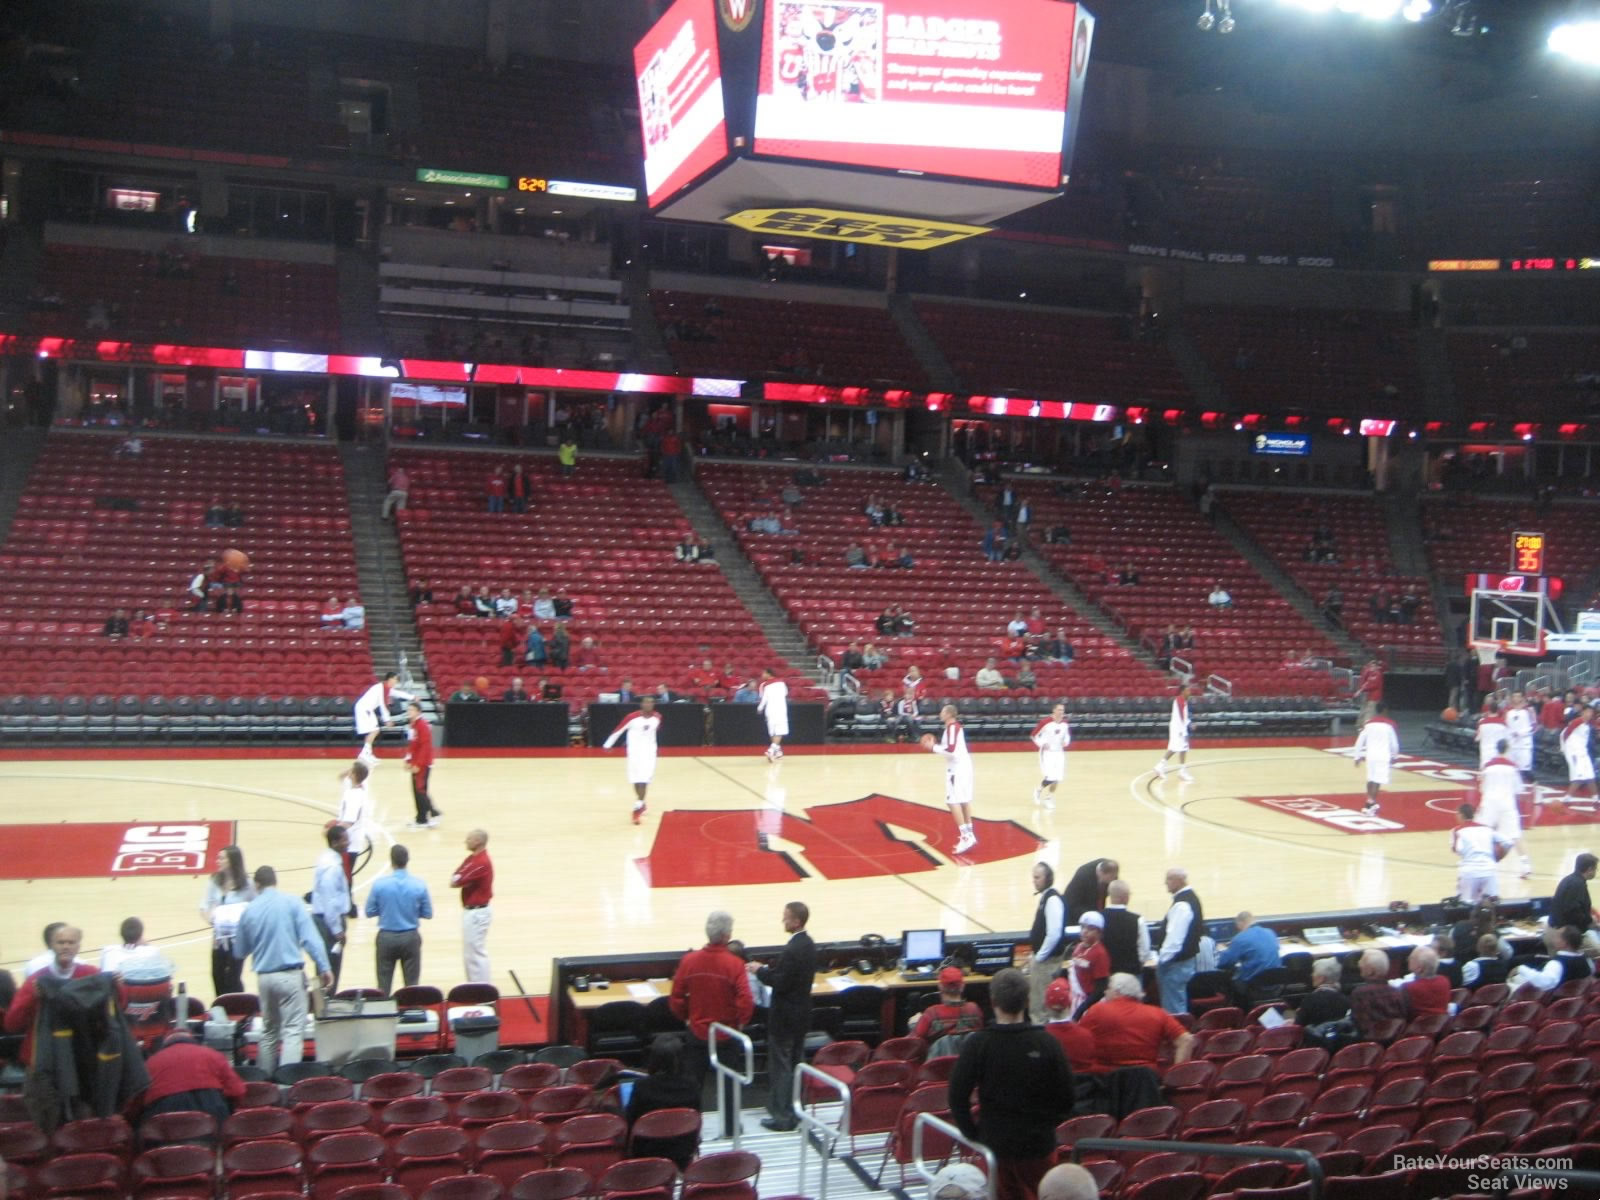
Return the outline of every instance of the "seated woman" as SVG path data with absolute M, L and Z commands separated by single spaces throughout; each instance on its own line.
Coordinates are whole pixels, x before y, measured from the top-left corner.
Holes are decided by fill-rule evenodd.
M 886 664 L 889 657 L 872 642 L 866 642 L 861 653 L 864 668 L 871 670 L 880 668 Z
M 894 636 L 896 632 L 898 616 L 898 611 L 895 606 L 891 605 L 884 609 L 876 619 L 874 623 L 877 633 L 881 636 L 887 637 Z
M 898 636 L 913 636 L 915 629 L 914 619 L 910 614 L 902 609 L 897 609 L 894 633 Z
M 324 603 L 319 616 L 320 627 L 326 630 L 342 629 L 344 625 L 344 602 L 335 595 L 330 595 Z
M 662 1034 L 652 1041 L 646 1061 L 647 1075 L 632 1082 L 623 1113 L 631 1131 L 637 1120 L 647 1112 L 672 1108 L 699 1109 L 700 1097 L 698 1084 L 686 1077 L 682 1068 L 683 1045 L 680 1036 L 673 1034 Z M 699 1147 L 698 1132 L 693 1132 L 670 1138 L 632 1137 L 629 1152 L 636 1157 L 660 1157 L 669 1159 L 682 1170 L 695 1158 Z

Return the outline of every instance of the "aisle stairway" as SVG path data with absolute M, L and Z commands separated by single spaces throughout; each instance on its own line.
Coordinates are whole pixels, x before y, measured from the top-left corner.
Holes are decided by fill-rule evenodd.
M 378 446 L 346 444 L 339 448 L 345 472 L 361 602 L 364 608 L 375 679 L 390 669 L 400 672 L 401 686 L 419 696 L 424 713 L 439 726 L 442 706 L 430 680 L 408 593 L 409 585 L 394 525 L 381 517 L 381 507 L 388 488 L 383 453 Z
M 669 485 L 669 489 L 699 539 L 714 546 L 717 563 L 736 596 L 757 622 L 770 645 L 795 669 L 827 686 L 830 682 L 825 669 L 819 669 L 817 655 L 813 653 L 804 637 L 763 582 L 728 527 L 691 477 Z
M 0 545 L 7 538 L 29 475 L 45 444 L 47 430 L 29 427 L 9 430 L 0 445 Z

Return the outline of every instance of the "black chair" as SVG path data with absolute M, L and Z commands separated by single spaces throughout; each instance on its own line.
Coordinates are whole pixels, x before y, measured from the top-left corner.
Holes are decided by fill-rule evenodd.
M 444 1070 L 468 1065 L 465 1059 L 459 1055 L 448 1053 L 426 1055 L 407 1064 L 404 1068 L 429 1080 Z
M 528 1055 L 520 1050 L 508 1048 L 489 1051 L 477 1055 L 469 1065 L 487 1068 L 493 1072 L 497 1079 L 513 1066 L 519 1065 L 527 1061 Z
M 271 1077 L 265 1070 L 253 1064 L 242 1064 L 234 1067 L 235 1072 L 243 1082 L 249 1083 L 254 1082 L 269 1082 Z
M 883 1011 L 887 992 L 886 988 L 870 985 L 857 985 L 843 990 L 838 996 L 841 1018 L 838 1036 L 844 1040 L 860 1040 L 874 1046 L 883 1038 Z
M 626 1062 L 641 1061 L 647 1044 L 644 1032 L 645 1009 L 641 1003 L 633 1000 L 616 1000 L 607 1002 L 587 1014 L 587 1048 L 589 1056 L 616 1058 Z
M 645 1009 L 642 1032 L 648 1041 L 658 1034 L 681 1033 L 686 1029 L 686 1024 L 671 1011 L 669 996 L 658 996 L 645 1005 Z
M 271 1077 L 273 1081 L 286 1087 L 291 1087 L 302 1080 L 315 1077 L 325 1077 L 338 1074 L 331 1063 L 317 1061 L 313 1062 L 287 1063 L 279 1066 Z
M 565 1071 L 578 1062 L 590 1057 L 588 1051 L 581 1047 L 568 1044 L 557 1044 L 544 1047 L 534 1053 L 532 1061 L 551 1064 Z
M 403 1069 L 397 1062 L 391 1059 L 374 1057 L 375 1058 L 356 1058 L 341 1064 L 336 1071 L 338 1075 L 356 1084 L 358 1088 L 368 1080 L 380 1074 L 394 1073 Z

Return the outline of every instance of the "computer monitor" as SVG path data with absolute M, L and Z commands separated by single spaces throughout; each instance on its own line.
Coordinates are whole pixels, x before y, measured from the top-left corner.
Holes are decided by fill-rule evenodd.
M 940 965 L 946 957 L 945 942 L 945 931 L 941 929 L 909 930 L 903 933 L 902 955 L 906 968 L 914 968 Z

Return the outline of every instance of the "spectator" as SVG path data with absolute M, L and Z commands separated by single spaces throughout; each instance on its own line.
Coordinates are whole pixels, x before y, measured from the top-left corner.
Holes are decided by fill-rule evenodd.
M 1309 1030 L 1331 1023 L 1344 1020 L 1351 1013 L 1351 1003 L 1339 987 L 1343 969 L 1337 959 L 1326 957 L 1313 962 L 1311 974 L 1313 990 L 1303 998 L 1292 1019 Z
M 1020 638 L 1026 635 L 1028 628 L 1028 622 L 1022 610 L 1018 609 L 1012 619 L 1006 626 L 1006 632 L 1011 637 Z
M 987 560 L 991 563 L 997 563 L 1003 561 L 1007 539 L 1004 526 L 1000 521 L 995 521 L 985 533 L 982 542 L 982 550 Z
M 1016 674 L 1011 682 L 1013 688 L 1023 690 L 1034 690 L 1037 686 L 1037 678 L 1030 662 L 1025 659 L 1019 663 Z
M 939 1000 L 925 1008 L 911 1029 L 912 1035 L 921 1038 L 929 1044 L 929 1057 L 957 1052 L 969 1034 L 981 1028 L 984 1022 L 983 1011 L 979 1005 L 963 998 L 965 977 L 961 967 L 947 966 L 940 969 L 937 979 Z
M 503 513 L 507 491 L 507 481 L 503 466 L 496 466 L 491 470 L 486 483 L 485 491 L 488 513 Z
M 114 639 L 119 639 L 129 636 L 130 628 L 126 610 L 118 607 L 105 622 L 102 631 L 104 636 Z
M 1236 996 L 1242 1001 L 1249 995 L 1246 985 L 1264 971 L 1279 967 L 1281 963 L 1280 950 L 1277 935 L 1269 928 L 1257 923 L 1252 913 L 1243 910 L 1235 918 L 1237 933 L 1218 959 L 1217 966 L 1220 970 L 1233 969 L 1232 982 Z
M 538 593 L 533 606 L 533 615 L 536 620 L 543 621 L 554 621 L 557 616 L 554 600 L 549 588 L 541 588 Z
M 902 688 L 914 691 L 919 700 L 926 685 L 926 681 L 920 668 L 921 667 L 914 663 L 909 665 L 906 672 L 901 681 Z
M 1104 993 L 1106 982 L 1111 973 L 1109 952 L 1102 940 L 1105 921 L 1101 912 L 1089 911 L 1079 916 L 1080 938 L 1071 951 L 1068 969 L 1073 1016 L 1080 1019 L 1088 1006 L 1098 1001 Z
M 207 506 L 204 517 L 204 525 L 208 527 L 224 527 L 226 523 L 226 511 L 219 497 L 212 497 Z
M 144 609 L 135 608 L 130 616 L 129 635 L 135 638 L 144 638 L 154 631 L 157 623 L 153 614 L 147 613 Z
M 683 1041 L 678 1034 L 659 1034 L 652 1041 L 645 1061 L 646 1077 L 634 1080 L 623 1114 L 631 1128 L 646 1112 L 674 1108 L 698 1109 L 701 1099 L 699 1090 L 684 1072 L 682 1059 Z M 699 1147 L 699 1135 L 697 1131 L 671 1138 L 644 1138 L 634 1135 L 629 1144 L 630 1154 L 640 1157 L 666 1157 L 682 1170 L 696 1157 Z
M 908 742 L 916 742 L 921 735 L 919 716 L 920 703 L 917 688 L 906 687 L 900 701 L 895 703 L 893 717 L 889 725 L 892 740 L 897 741 L 903 733 Z M 893 695 L 886 690 L 885 697 Z
M 524 466 L 519 460 L 513 467 L 508 487 L 508 499 L 512 511 L 519 514 L 527 513 L 529 501 L 529 485 Z
M 525 689 L 523 677 L 513 677 L 510 682 L 510 686 L 504 691 L 501 698 L 503 702 L 522 703 L 531 702 L 533 698 Z
M 490 618 L 494 616 L 493 601 L 486 586 L 481 585 L 473 592 L 472 599 L 474 615 L 485 618 Z
M 862 649 L 863 666 L 869 670 L 875 670 L 885 666 L 889 657 L 872 642 L 866 642 Z
M 842 671 L 851 672 L 863 669 L 865 662 L 859 643 L 851 642 L 841 656 L 839 666 Z
M 1071 1162 L 1062 1162 L 1051 1168 L 1039 1183 L 1037 1194 L 1038 1200 L 1100 1200 L 1101 1192 L 1094 1176 L 1087 1168 Z
M 547 644 L 549 664 L 553 669 L 564 670 L 568 668 L 570 656 L 570 636 L 566 625 L 558 622 Z
M 1057 661 L 1068 665 L 1074 660 L 1075 650 L 1063 629 L 1057 629 L 1054 635 L 1043 640 L 1039 646 L 1039 654 L 1043 658 Z
M 385 519 L 389 519 L 396 510 L 404 512 L 407 506 L 410 482 L 409 475 L 404 466 L 397 463 L 390 470 L 388 480 L 389 489 L 381 508 L 381 516 Z
M 676 560 L 680 562 L 692 563 L 698 561 L 700 556 L 698 544 L 693 535 L 689 534 L 677 544 L 674 553 Z
M 1322 614 L 1329 625 L 1335 628 L 1342 628 L 1342 617 L 1344 602 L 1342 592 L 1337 586 L 1329 588 L 1322 602 Z
M 754 704 L 759 701 L 759 689 L 757 681 L 752 678 L 746 678 L 739 681 L 731 697 L 731 703 L 743 703 Z
M 448 703 L 462 703 L 481 702 L 485 699 L 479 692 L 473 681 L 467 680 L 462 683 L 458 689 L 449 696 Z
M 470 617 L 478 615 L 472 591 L 469 585 L 462 585 L 458 590 L 453 601 L 456 616 L 465 616 Z
M 906 637 L 913 636 L 915 631 L 915 622 L 910 613 L 899 606 L 894 607 L 895 620 L 893 632 L 895 636 Z
M 1064 524 L 1058 524 L 1050 527 L 1046 537 L 1047 544 L 1056 545 L 1071 545 L 1071 535 L 1070 528 Z
M 1488 932 L 1479 937 L 1476 944 L 1476 957 L 1462 964 L 1462 983 L 1465 988 L 1476 988 L 1486 984 L 1507 982 L 1508 962 L 1503 952 L 1504 944 L 1494 932 Z
M 173 964 L 160 949 L 145 942 L 143 921 L 136 917 L 129 917 L 122 921 L 119 932 L 121 943 L 105 946 L 101 952 L 99 966 L 100 971 L 119 975 L 131 982 L 158 982 L 171 979 L 174 971 Z
M 1200 939 L 1205 933 L 1203 911 L 1198 897 L 1189 885 L 1187 871 L 1179 866 L 1167 870 L 1166 886 L 1173 899 L 1165 920 L 1164 936 L 1159 949 L 1156 973 L 1160 989 L 1162 1007 L 1172 1014 L 1187 1012 L 1187 984 L 1196 972 Z
M 1195 631 L 1193 625 L 1187 625 L 1180 632 L 1176 648 L 1180 651 L 1193 650 L 1196 646 L 1196 640 Z
M 514 665 L 518 652 L 523 646 L 522 626 L 515 618 L 509 617 L 502 622 L 499 635 L 500 665 L 506 667 Z
M 542 629 L 536 625 L 529 625 L 526 641 L 523 663 L 542 668 L 546 666 L 549 660 L 547 643 Z
M 709 914 L 706 923 L 707 945 L 684 956 L 674 976 L 668 1003 L 672 1014 L 687 1025 L 688 1053 L 683 1067 L 699 1096 L 709 1065 L 710 1024 L 719 1023 L 738 1030 L 748 1023 L 754 1012 L 754 1002 L 744 963 L 728 949 L 733 927 L 733 916 L 719 909 Z M 718 1039 L 717 1056 L 724 1065 L 736 1069 L 742 1065 L 742 1050 L 729 1039 Z M 725 1092 L 723 1110 L 727 1126 L 742 1119 L 730 1091 Z M 732 1136 L 731 1127 L 724 1129 L 724 1136 Z
M 357 596 L 351 596 L 346 602 L 341 612 L 341 618 L 344 629 L 348 631 L 358 631 L 364 628 L 365 622 L 365 609 Z
M 1042 1003 L 1045 1019 L 1041 1022 L 1046 1030 L 1058 1041 L 1075 1075 L 1097 1073 L 1099 1068 L 1095 1053 L 1094 1037 L 1087 1027 L 1074 1019 L 1073 988 L 1066 978 L 1051 979 L 1044 989 Z
M 1055 1127 L 1070 1114 L 1075 1100 L 1071 1068 L 1055 1037 L 1031 1024 L 1027 1016 L 1028 981 L 1019 970 L 1010 967 L 996 974 L 990 989 L 996 1024 L 970 1034 L 949 1077 L 949 1103 L 954 1122 L 966 1136 L 982 1142 L 995 1156 L 997 1178 L 993 1181 L 998 1200 L 1034 1200 L 1038 1183 L 1050 1166 Z M 978 1111 L 974 1116 L 974 1094 Z
M 146 1062 L 149 1084 L 135 1103 L 139 1124 L 158 1114 L 173 1112 L 203 1112 L 213 1117 L 219 1129 L 245 1094 L 245 1084 L 228 1060 L 217 1050 L 198 1044 L 191 1033 L 184 1031 L 169 1034 Z
M 1404 996 L 1411 1016 L 1446 1015 L 1449 1011 L 1451 988 L 1449 981 L 1439 973 L 1439 954 L 1430 946 L 1418 946 L 1411 951 L 1408 961 L 1411 974 L 1403 979 L 1391 981 L 1391 986 L 1398 989 Z
M 1008 685 L 998 669 L 996 658 L 990 657 L 985 664 L 976 674 L 974 681 L 976 688 L 988 690 L 1004 690 Z
M 591 670 L 600 666 L 597 640 L 591 635 L 582 638 L 577 649 L 573 652 L 571 665 L 574 669 L 583 670 Z
M 492 601 L 494 612 L 497 617 L 511 617 L 516 614 L 518 607 L 518 602 L 508 589 L 502 588 Z
M 1140 584 L 1140 575 L 1133 563 L 1128 562 L 1118 574 L 1117 579 L 1118 584 L 1122 586 L 1134 586 Z
M 896 548 L 892 548 L 884 564 L 889 567 L 903 569 L 912 569 L 915 565 L 915 560 L 908 548 L 902 545 Z
M 433 592 L 430 584 L 425 579 L 419 579 L 411 584 L 409 591 L 410 604 L 414 608 L 424 604 L 432 604 L 434 600 Z
M 574 610 L 574 602 L 568 594 L 566 589 L 564 585 L 557 587 L 551 601 L 557 621 L 565 621 L 572 618 Z
M 862 569 L 867 568 L 869 564 L 865 550 L 860 543 L 853 541 L 844 550 L 844 560 L 847 567 Z
M 558 459 L 561 475 L 566 476 L 574 475 L 578 457 L 578 445 L 571 433 L 566 433 L 562 438 L 558 446 Z
M 1406 996 L 1400 991 L 1387 985 L 1391 962 L 1386 951 L 1374 948 L 1362 953 L 1359 962 L 1361 982 L 1350 994 L 1352 1017 L 1362 1038 L 1371 1039 L 1380 1024 L 1389 1020 L 1406 1020 L 1409 1014 Z
M 1170 1045 L 1174 1065 L 1188 1061 L 1193 1052 L 1195 1039 L 1171 1013 L 1144 1003 L 1144 990 L 1137 977 L 1126 973 L 1114 973 L 1107 982 L 1105 997 L 1086 1011 L 1080 1022 L 1094 1038 L 1097 1058 L 1102 1071 L 1134 1067 L 1154 1071 L 1164 1048 Z
M 1219 580 L 1215 584 L 1208 597 L 1208 604 L 1213 608 L 1219 610 L 1225 610 L 1233 608 L 1233 601 L 1231 595 Z

